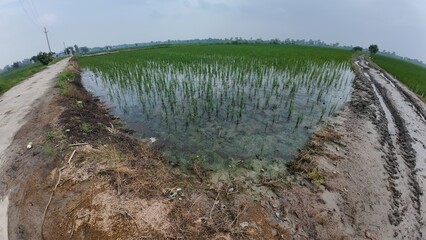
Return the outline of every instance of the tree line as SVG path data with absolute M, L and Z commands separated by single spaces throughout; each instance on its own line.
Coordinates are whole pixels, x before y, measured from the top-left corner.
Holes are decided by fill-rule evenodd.
M 15 69 L 32 63 L 39 62 L 46 65 L 50 63 L 53 60 L 54 56 L 63 55 L 87 54 L 106 51 L 148 46 L 163 45 L 173 45 L 201 43 L 211 43 L 234 44 L 296 44 L 301 45 L 324 46 L 347 49 L 351 49 L 356 52 L 368 51 L 372 54 L 376 54 L 379 52 L 379 48 L 377 44 L 372 44 L 366 49 L 359 46 L 343 46 L 338 43 L 326 43 L 320 40 L 290 39 L 281 40 L 277 38 L 268 40 L 263 40 L 262 38 L 252 39 L 254 38 L 246 39 L 239 37 L 232 37 L 223 39 L 215 38 L 180 40 L 154 41 L 142 43 L 125 44 L 115 45 L 114 46 L 108 45 L 101 47 L 96 47 L 90 48 L 85 46 L 81 48 L 77 45 L 66 47 L 62 53 L 58 54 L 41 52 L 37 55 L 19 62 L 15 62 L 11 65 L 6 65 L 0 72 L 3 72 Z M 420 61 L 415 59 L 409 59 L 410 61 L 414 61 L 418 64 L 424 64 Z
M 376 44 L 372 44 L 368 47 L 368 51 L 372 54 L 376 54 L 379 50 L 378 45 Z M 363 48 L 359 46 L 355 46 L 354 48 L 353 46 L 353 51 L 357 52 L 361 52 L 365 50 Z

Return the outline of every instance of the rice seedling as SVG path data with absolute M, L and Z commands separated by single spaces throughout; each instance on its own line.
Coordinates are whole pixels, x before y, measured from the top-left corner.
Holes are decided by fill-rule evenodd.
M 332 49 L 294 46 L 278 46 L 252 45 L 240 46 L 218 45 L 193 45 L 179 47 L 135 50 L 100 56 L 79 58 L 83 70 L 82 77 L 84 86 L 111 106 L 111 111 L 127 122 L 137 123 L 150 130 L 153 135 L 146 134 L 142 136 L 162 138 L 171 143 L 166 154 L 175 155 L 184 152 L 189 156 L 196 154 L 204 156 L 207 160 L 202 162 L 214 169 L 231 157 L 249 161 L 256 158 L 269 159 L 276 158 L 274 149 L 283 149 L 279 157 L 283 162 L 291 157 L 306 140 L 311 132 L 306 128 L 299 128 L 304 124 L 323 121 L 326 113 L 330 115 L 340 108 L 349 94 L 354 75 L 350 69 L 350 52 Z M 288 141 L 289 137 L 295 141 L 290 144 L 282 144 Z M 222 129 L 219 136 L 215 130 Z M 217 156 L 213 160 L 206 156 Z M 261 149 L 259 141 L 263 142 Z

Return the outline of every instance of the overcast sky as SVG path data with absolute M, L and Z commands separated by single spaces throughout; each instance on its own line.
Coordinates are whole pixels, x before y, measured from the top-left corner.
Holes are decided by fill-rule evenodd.
M 272 39 L 277 38 L 283 40 L 287 38 L 321 40 L 331 44 L 337 42 L 344 45 L 359 45 L 365 47 L 375 42 L 381 50 L 394 51 L 399 55 L 419 59 L 426 63 L 426 0 L 213 0 L 84 0 L 0 0 L 0 67 L 35 55 L 41 51 L 48 51 L 47 45 L 43 31 L 43 26 L 47 26 L 52 51 L 57 52 L 62 51 L 64 41 L 67 46 L 75 45 L 89 47 L 163 40 L 181 40 L 199 38 L 227 38 L 234 37 Z

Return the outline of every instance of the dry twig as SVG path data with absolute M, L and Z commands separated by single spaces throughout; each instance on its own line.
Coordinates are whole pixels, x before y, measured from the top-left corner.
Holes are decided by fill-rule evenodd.
M 43 234 L 45 218 L 46 215 L 54 194 L 60 182 L 62 174 L 62 170 L 66 167 L 63 167 L 58 170 L 59 174 L 57 182 L 53 190 L 52 191 L 51 195 L 48 202 L 46 206 L 43 214 L 42 221 L 41 231 L 42 239 L 44 239 L 44 235 Z
M 138 231 L 139 233 L 140 229 L 139 225 L 136 220 L 133 216 L 129 214 L 127 210 L 124 211 L 126 215 L 132 219 L 136 226 L 137 231 Z
M 233 221 L 229 224 L 229 228 L 230 227 L 235 223 L 237 223 L 240 215 L 244 212 L 245 212 L 246 207 L 245 205 L 241 211 L 239 207 L 237 213 L 237 214 Z
M 67 165 L 70 165 L 72 158 L 73 158 L 76 151 L 77 150 L 74 150 L 71 155 L 70 158 L 69 158 L 67 163 L 69 164 Z
M 220 194 L 220 187 L 218 190 L 218 193 L 215 199 L 212 207 L 209 214 L 209 218 L 211 219 L 211 216 L 215 206 L 217 202 L 217 200 Z
M 200 199 L 202 195 L 199 195 L 191 205 L 190 210 L 189 208 L 188 213 L 191 211 L 196 202 Z
M 79 146 L 88 145 L 88 143 L 73 143 L 75 144 L 70 144 L 70 146 Z
M 48 202 L 46 206 L 43 214 L 42 221 L 41 231 L 42 239 L 44 239 L 44 235 L 43 234 L 45 218 L 49 207 L 53 198 L 55 192 L 57 188 L 58 187 L 61 180 L 62 175 L 62 171 L 67 167 L 65 165 L 58 170 L 58 179 L 56 184 L 52 191 L 51 195 Z M 75 154 L 76 150 L 74 150 L 71 155 L 69 159 L 68 160 L 68 165 L 70 165 L 72 159 Z

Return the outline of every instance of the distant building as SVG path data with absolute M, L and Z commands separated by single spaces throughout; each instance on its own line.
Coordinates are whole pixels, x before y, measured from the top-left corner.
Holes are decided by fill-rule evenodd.
M 58 57 L 65 56 L 66 55 L 65 52 L 60 52 L 58 53 L 57 53 L 53 56 Z

